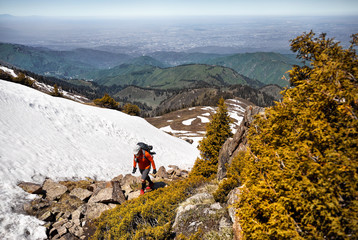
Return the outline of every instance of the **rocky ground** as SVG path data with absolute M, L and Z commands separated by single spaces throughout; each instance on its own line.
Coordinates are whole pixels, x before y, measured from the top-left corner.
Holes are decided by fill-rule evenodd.
M 46 232 L 49 239 L 86 239 L 92 234 L 91 221 L 100 216 L 102 212 L 112 209 L 126 201 L 130 200 L 139 196 L 141 182 L 140 177 L 136 177 L 130 174 L 124 175 L 120 175 L 114 178 L 110 181 L 97 181 L 90 179 L 75 181 L 65 181 L 55 182 L 50 179 L 46 179 L 42 185 L 28 182 L 22 182 L 18 185 L 25 191 L 32 194 L 38 195 L 34 200 L 24 205 L 24 210 L 30 215 L 35 216 L 39 219 L 45 222 Z M 172 168 L 167 171 L 164 167 L 161 167 L 153 178 L 155 182 L 153 190 L 164 187 L 171 181 L 188 177 L 188 172 L 175 166 L 169 166 Z

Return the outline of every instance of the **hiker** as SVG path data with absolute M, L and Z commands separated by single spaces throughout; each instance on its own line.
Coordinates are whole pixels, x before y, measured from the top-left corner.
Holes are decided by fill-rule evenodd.
M 137 162 L 138 164 L 139 170 L 142 176 L 141 175 L 142 186 L 140 191 L 140 195 L 144 194 L 144 190 L 152 190 L 154 184 L 151 180 L 149 176 L 149 173 L 152 165 L 153 169 L 153 174 L 156 174 L 156 169 L 154 161 L 152 156 L 149 151 L 146 150 L 138 143 L 133 150 L 134 155 L 133 166 L 133 174 L 136 172 L 137 168 Z M 149 185 L 146 189 L 146 181 L 148 181 Z

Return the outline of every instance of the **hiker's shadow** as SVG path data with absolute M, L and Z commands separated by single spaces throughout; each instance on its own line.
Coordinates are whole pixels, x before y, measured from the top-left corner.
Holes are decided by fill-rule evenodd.
M 161 188 L 163 188 L 168 185 L 164 182 L 154 182 L 153 189 L 154 190 Z

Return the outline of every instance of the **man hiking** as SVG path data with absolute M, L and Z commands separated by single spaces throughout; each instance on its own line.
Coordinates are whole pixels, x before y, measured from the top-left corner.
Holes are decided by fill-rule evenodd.
M 144 190 L 147 189 L 148 190 L 152 190 L 154 184 L 151 180 L 149 176 L 149 173 L 152 165 L 153 169 L 153 174 L 156 174 L 156 169 L 154 161 L 152 156 L 149 151 L 149 150 L 144 149 L 147 145 L 142 143 L 138 143 L 133 150 L 134 155 L 133 166 L 133 174 L 136 172 L 137 168 L 137 162 L 141 175 L 142 186 L 140 191 L 140 195 L 144 194 Z M 149 184 L 149 185 L 146 189 L 146 182 L 147 180 Z

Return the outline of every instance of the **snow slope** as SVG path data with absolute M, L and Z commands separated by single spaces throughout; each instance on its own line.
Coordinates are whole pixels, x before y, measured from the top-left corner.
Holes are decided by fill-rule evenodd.
M 132 149 L 138 141 L 143 141 L 152 144 L 156 153 L 154 159 L 158 169 L 161 166 L 176 165 L 182 168 L 190 168 L 199 154 L 195 147 L 184 141 L 169 135 L 154 127 L 141 118 L 127 115 L 118 111 L 98 108 L 81 104 L 66 99 L 53 97 L 27 87 L 17 84 L 0 80 L 0 233 L 0 239 L 41 239 L 45 237 L 45 228 L 41 226 L 42 222 L 32 217 L 27 216 L 22 213 L 22 204 L 35 196 L 23 192 L 16 184 L 20 181 L 28 181 L 41 183 L 46 176 L 55 180 L 66 179 L 82 179 L 86 177 L 109 180 L 120 174 L 131 173 L 133 156 Z

